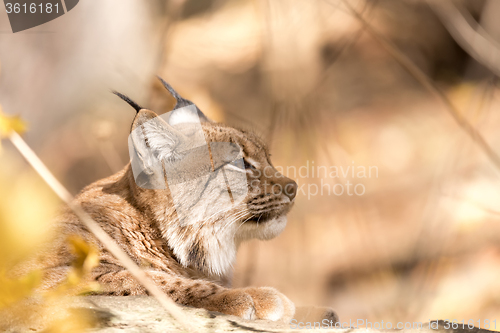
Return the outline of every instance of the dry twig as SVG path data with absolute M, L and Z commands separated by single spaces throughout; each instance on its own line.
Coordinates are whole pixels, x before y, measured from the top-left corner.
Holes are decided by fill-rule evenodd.
M 412 76 L 426 89 L 433 95 L 442 101 L 448 111 L 457 123 L 471 138 L 478 147 L 483 151 L 499 171 L 500 169 L 500 158 L 497 153 L 493 150 L 483 137 L 453 104 L 442 90 L 437 87 L 433 81 L 390 41 L 379 33 L 363 18 L 361 14 L 356 11 L 347 0 L 341 0 L 351 12 L 356 19 L 358 19 L 365 29 L 376 41 L 380 43 L 387 52 Z
M 427 0 L 430 6 L 441 20 L 444 25 L 455 40 L 467 53 L 477 61 L 486 67 L 496 75 L 500 77 L 500 47 L 493 38 L 489 36 L 487 32 L 479 26 L 470 13 L 460 9 L 454 5 L 452 1 L 443 1 Z
M 83 210 L 81 206 L 73 202 L 73 197 L 65 187 L 58 181 L 26 143 L 17 132 L 12 132 L 9 138 L 14 145 L 22 155 L 35 170 L 58 196 L 62 200 L 66 203 L 73 212 L 77 215 L 80 220 L 94 235 L 120 262 L 145 288 L 169 313 L 185 330 L 191 332 L 193 326 L 177 304 L 159 289 L 140 267 L 136 265 L 133 261 L 105 231 L 92 219 L 88 213 Z

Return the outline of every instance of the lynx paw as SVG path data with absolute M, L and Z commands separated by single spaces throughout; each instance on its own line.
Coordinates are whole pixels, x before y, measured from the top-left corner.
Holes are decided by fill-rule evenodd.
M 269 287 L 261 287 L 259 288 L 249 288 L 228 290 L 218 295 L 207 308 L 224 313 L 238 316 L 247 319 L 267 319 L 267 320 L 288 322 L 292 319 L 295 311 L 295 306 L 288 298 L 273 288 Z
M 266 319 L 274 321 L 281 321 L 288 322 L 292 319 L 295 312 L 295 305 L 287 297 L 273 288 L 269 287 L 262 287 L 258 288 L 246 288 L 242 290 L 249 294 L 253 299 L 255 310 L 256 319 Z

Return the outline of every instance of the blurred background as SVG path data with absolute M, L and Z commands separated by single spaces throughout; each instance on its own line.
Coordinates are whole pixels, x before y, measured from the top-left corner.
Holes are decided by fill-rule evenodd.
M 115 89 L 158 113 L 170 111 L 174 102 L 154 77 L 160 75 L 214 120 L 255 131 L 270 143 L 273 163 L 298 182 L 300 189 L 285 232 L 272 242 L 252 241 L 242 245 L 235 268 L 234 287 L 253 285 L 277 287 L 298 305 L 323 305 L 335 308 L 343 321 L 362 319 L 373 321 L 427 321 L 434 319 L 479 320 L 500 318 L 500 169 L 474 140 L 479 132 L 494 152 L 500 153 L 500 92 L 495 67 L 500 51 L 500 3 L 496 0 L 441 1 L 441 6 L 420 0 L 333 0 L 174 0 L 170 1 L 104 0 L 81 2 L 61 18 L 13 35 L 5 11 L 0 11 L 0 103 L 5 114 L 19 114 L 30 126 L 24 139 L 74 195 L 89 183 L 117 172 L 128 163 L 127 138 L 135 111 L 110 92 Z M 5 260 L 21 258 L 48 232 L 51 218 L 60 203 L 8 141 L 3 141 L 0 159 L 0 250 Z M 400 65 L 406 62 L 423 73 L 424 81 Z M 480 48 L 463 42 L 478 41 L 487 40 Z M 463 119 L 473 126 L 464 130 Z M 326 185 L 338 189 L 328 194 Z M 390 50 L 381 40 L 394 44 Z

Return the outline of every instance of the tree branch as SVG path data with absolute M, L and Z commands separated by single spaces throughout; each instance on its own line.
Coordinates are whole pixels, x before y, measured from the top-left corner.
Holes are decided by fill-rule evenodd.
M 438 88 L 432 80 L 421 70 L 404 54 L 392 43 L 375 30 L 351 5 L 347 0 L 341 0 L 344 4 L 351 12 L 354 17 L 359 20 L 366 30 L 398 63 L 426 89 L 443 103 L 450 114 L 461 128 L 470 136 L 473 141 L 486 155 L 500 172 L 500 158 L 496 152 L 492 149 L 483 137 L 453 104 L 442 90 Z
M 188 319 L 177 304 L 161 291 L 139 266 L 135 264 L 132 260 L 106 232 L 101 228 L 99 224 L 92 219 L 88 213 L 83 210 L 81 206 L 73 202 L 73 197 L 69 192 L 54 176 L 20 136 L 14 131 L 9 138 L 14 145 L 22 155 L 49 186 L 69 207 L 77 216 L 80 220 L 94 235 L 112 255 L 114 255 L 120 262 L 145 288 L 168 312 L 186 331 L 192 332 L 191 319 Z

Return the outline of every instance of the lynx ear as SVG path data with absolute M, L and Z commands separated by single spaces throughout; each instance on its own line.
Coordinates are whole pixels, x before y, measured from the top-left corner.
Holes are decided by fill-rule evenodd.
M 116 91 L 112 91 L 112 92 L 126 102 L 136 110 L 136 114 L 137 113 L 142 109 L 143 109 L 142 107 L 132 100 L 127 96 Z
M 168 83 L 158 76 L 158 78 L 166 89 L 167 89 L 176 100 L 176 105 L 174 106 L 174 110 L 186 107 L 192 105 L 196 108 L 197 114 L 201 122 L 213 122 L 209 118 L 205 116 L 201 110 L 192 102 L 180 96 L 179 93 L 174 90 Z M 169 123 L 172 125 L 183 123 L 198 122 L 197 119 L 194 121 L 192 113 L 188 112 L 174 112 L 172 117 L 169 119 Z
M 137 159 L 132 158 L 133 167 L 138 168 L 148 176 L 157 177 L 164 181 L 163 176 L 162 161 L 167 160 L 176 160 L 178 153 L 176 149 L 184 136 L 169 125 L 154 112 L 146 109 L 141 109 L 136 116 L 133 123 L 130 137 L 134 150 L 134 155 L 130 154 Z

